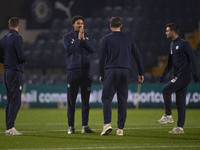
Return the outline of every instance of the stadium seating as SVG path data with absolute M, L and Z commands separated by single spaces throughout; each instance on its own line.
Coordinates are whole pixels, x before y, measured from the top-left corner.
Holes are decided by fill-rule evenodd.
M 141 51 L 144 62 L 145 71 L 150 72 L 152 67 L 157 66 L 157 57 L 161 55 L 167 55 L 169 48 L 169 42 L 166 38 L 165 33 L 165 24 L 171 22 L 177 22 L 181 28 L 181 35 L 184 39 L 184 33 L 193 31 L 197 27 L 197 23 L 200 18 L 198 14 L 200 13 L 200 1 L 195 1 L 195 5 L 193 5 L 188 1 L 181 0 L 183 5 L 180 5 L 181 2 L 172 0 L 166 1 L 152 1 L 144 0 L 146 1 L 134 0 L 115 0 L 106 0 L 106 6 L 99 13 L 99 9 L 92 13 L 90 17 L 85 18 L 85 31 L 92 35 L 96 43 L 97 51 L 92 57 L 93 80 L 98 83 L 98 66 L 99 48 L 102 37 L 110 32 L 109 25 L 109 19 L 113 16 L 119 16 L 123 18 L 123 26 L 122 31 L 130 35 L 135 41 L 140 51 Z M 54 19 L 49 29 L 41 32 L 34 43 L 28 43 L 26 47 L 26 53 L 28 56 L 28 61 L 27 68 L 59 68 L 65 69 L 65 53 L 62 42 L 63 35 L 72 30 L 71 20 L 67 19 Z M 61 83 L 62 81 L 58 79 L 60 77 L 49 77 L 43 73 L 43 79 L 34 75 L 30 77 L 30 83 L 38 83 L 42 79 L 41 83 L 51 83 L 49 79 L 52 79 L 52 83 Z M 148 82 L 157 82 L 159 77 L 152 77 L 148 75 L 145 81 Z M 136 78 L 137 69 L 136 70 L 136 65 L 131 73 L 131 77 Z M 199 52 L 196 56 L 200 59 Z M 62 76 L 61 79 L 66 80 Z M 198 61 L 199 66 L 200 66 L 200 62 Z

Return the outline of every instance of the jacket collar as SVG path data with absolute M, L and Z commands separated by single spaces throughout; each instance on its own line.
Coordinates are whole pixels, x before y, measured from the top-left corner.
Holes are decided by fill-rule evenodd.
M 174 40 L 172 41 L 174 42 L 178 41 L 182 38 L 178 37 Z
M 9 29 L 9 33 L 10 32 L 18 34 L 19 33 L 15 30 L 11 29 Z
M 112 33 L 121 33 L 121 31 L 112 31 Z

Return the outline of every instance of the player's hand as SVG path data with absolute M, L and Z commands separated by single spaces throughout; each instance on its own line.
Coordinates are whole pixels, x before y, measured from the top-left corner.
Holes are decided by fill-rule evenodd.
M 81 40 L 82 38 L 82 34 L 79 29 L 78 35 L 78 39 Z
M 103 83 L 103 79 L 104 78 L 100 77 L 99 78 L 100 83 Z
M 85 40 L 84 32 L 84 28 L 85 27 L 81 26 L 79 31 L 80 39 Z
M 84 31 L 84 26 L 82 26 L 81 29 L 82 36 L 82 40 L 85 40 Z
M 138 83 L 143 83 L 144 81 L 144 76 L 138 76 Z

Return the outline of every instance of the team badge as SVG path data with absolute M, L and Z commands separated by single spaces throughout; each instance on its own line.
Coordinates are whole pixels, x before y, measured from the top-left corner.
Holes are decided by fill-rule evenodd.
M 180 49 L 179 48 L 178 44 L 176 47 L 176 50 Z
M 75 43 L 74 42 L 74 39 L 72 39 L 71 44 Z
M 53 6 L 49 0 L 48 1 L 46 0 L 35 0 L 32 5 L 31 8 L 32 10 L 31 11 L 34 18 L 37 22 L 41 23 L 45 23 L 50 20 L 53 14 L 54 9 Z
M 67 84 L 67 87 L 70 88 L 70 84 Z
M 89 40 L 89 38 L 87 37 L 84 39 Z
M 170 49 L 170 54 L 172 54 L 172 49 Z
M 176 82 L 178 78 L 176 77 L 170 81 L 173 83 L 175 83 Z

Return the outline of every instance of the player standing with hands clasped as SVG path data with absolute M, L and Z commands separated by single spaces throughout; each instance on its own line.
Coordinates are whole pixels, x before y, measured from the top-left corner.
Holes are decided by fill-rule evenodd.
M 193 74 L 194 80 L 196 83 L 198 79 L 198 77 L 197 68 L 194 53 L 189 43 L 186 41 L 180 38 L 178 34 L 179 29 L 178 25 L 177 25 L 173 23 L 170 23 L 166 25 L 166 32 L 167 38 L 172 40 L 170 47 L 168 62 L 168 63 L 160 79 L 160 82 L 163 82 L 166 76 L 170 71 L 173 66 L 174 70 L 174 78 L 164 87 L 162 91 L 164 100 L 165 108 L 165 113 L 160 120 L 157 121 L 158 124 L 164 124 L 173 123 L 174 121 L 172 117 L 171 94 L 175 92 L 176 94 L 176 104 L 178 112 L 178 119 L 177 126 L 173 128 L 173 130 L 168 132 L 168 133 L 173 134 L 180 134 L 184 133 L 183 127 L 185 122 L 186 102 L 186 98 L 187 88 L 192 79 L 191 74 Z
M 110 25 L 111 33 L 103 37 L 101 44 L 100 50 L 99 69 L 100 76 L 99 81 L 103 84 L 102 97 L 102 102 L 104 121 L 104 126 L 101 135 L 108 135 L 112 131 L 111 122 L 111 103 L 114 96 L 115 92 L 117 93 L 118 107 L 118 121 L 117 123 L 118 127 L 116 135 L 123 136 L 123 130 L 126 118 L 126 105 L 128 97 L 128 85 L 130 65 L 131 59 L 131 55 L 133 55 L 135 60 L 137 64 L 139 74 L 138 79 L 138 83 L 143 83 L 144 79 L 143 72 L 143 66 L 141 58 L 139 51 L 134 42 L 130 37 L 121 32 L 122 24 L 122 20 L 118 17 L 112 17 L 110 20 Z
M 15 121 L 16 117 L 21 105 L 22 84 L 22 74 L 24 70 L 24 66 L 22 65 L 26 62 L 26 58 L 24 52 L 23 45 L 23 41 L 22 37 L 18 34 L 18 32 L 20 25 L 19 20 L 17 17 L 13 17 L 8 21 L 9 31 L 9 32 L 4 35 L 1 39 L 0 42 L 0 60 L 4 65 L 4 80 L 6 88 L 7 97 L 6 110 L 6 127 L 7 129 L 5 133 L 7 135 L 21 135 L 21 133 L 14 128 Z
M 95 133 L 89 128 L 88 124 L 89 116 L 89 99 L 91 90 L 92 78 L 90 66 L 90 55 L 94 53 L 95 51 L 95 45 L 93 40 L 88 34 L 84 33 L 84 18 L 81 16 L 74 16 L 72 19 L 73 30 L 69 33 L 64 35 L 63 38 L 63 44 L 66 51 L 67 57 L 66 55 L 67 73 L 67 104 L 68 126 L 69 124 L 68 134 L 72 134 L 75 133 L 74 124 L 75 104 L 78 92 L 80 87 L 81 91 L 82 107 L 82 129 L 81 133 Z

